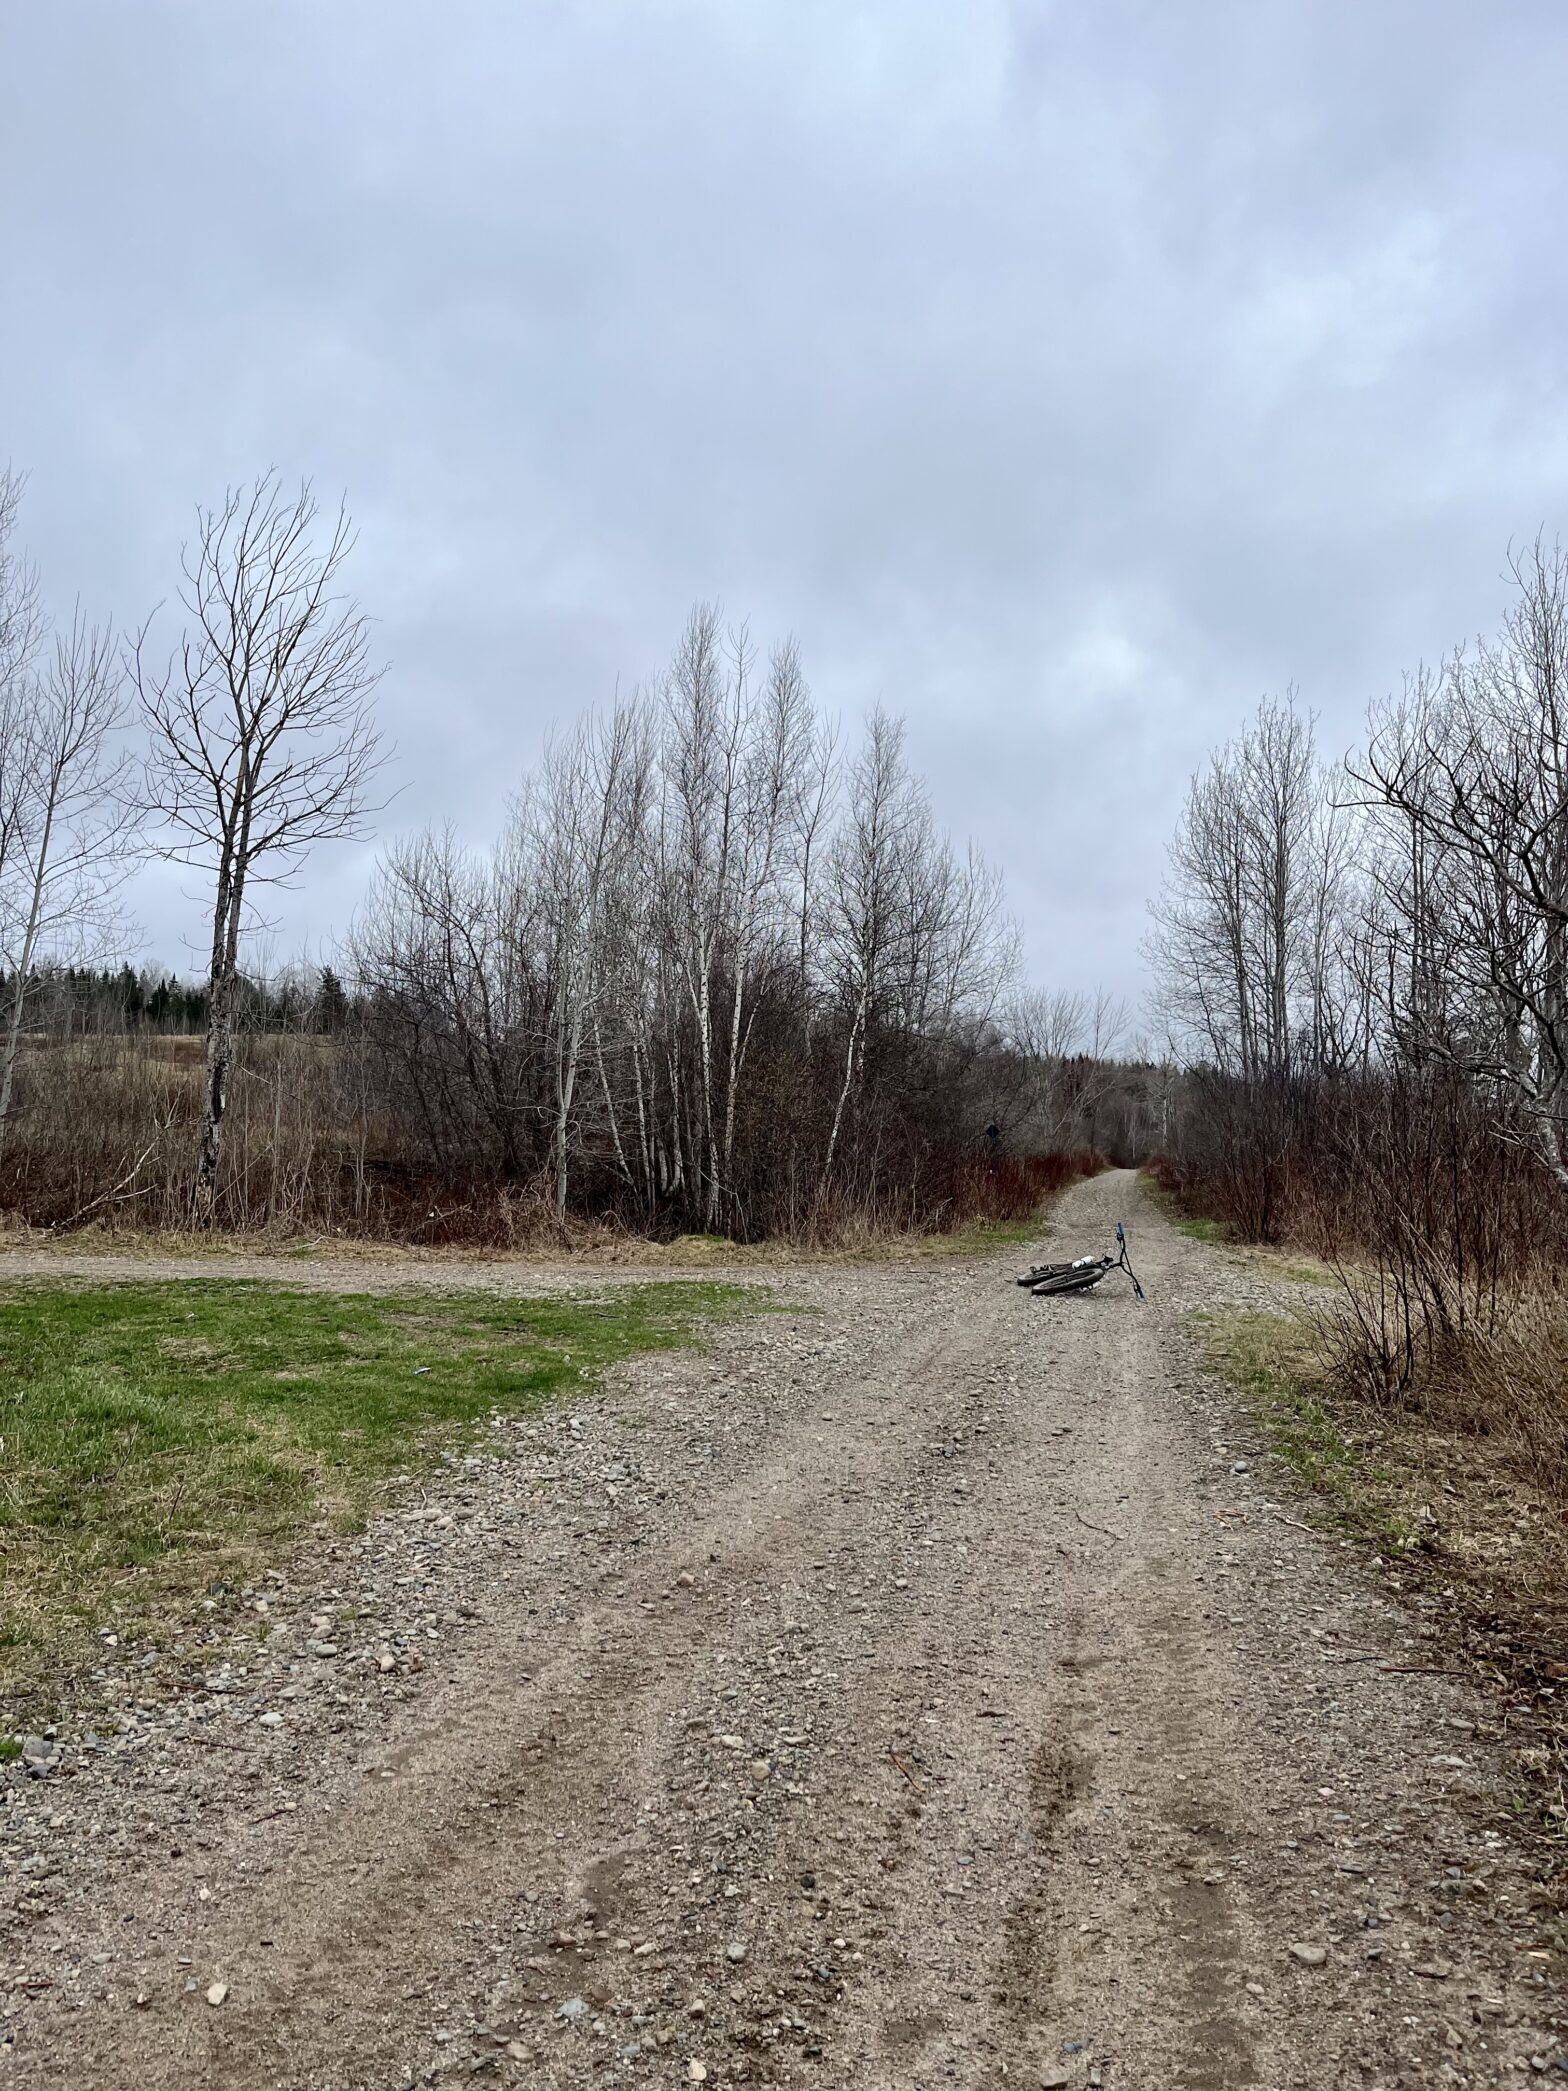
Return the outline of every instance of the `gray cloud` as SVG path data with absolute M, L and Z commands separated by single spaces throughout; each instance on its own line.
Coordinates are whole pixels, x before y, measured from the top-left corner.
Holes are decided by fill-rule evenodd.
M 1141 913 L 1187 773 L 1264 692 L 1294 681 L 1337 747 L 1405 664 L 1496 618 L 1507 538 L 1564 522 L 1564 157 L 1558 143 L 1568 20 L 1549 0 L 1484 11 L 1456 0 L 942 5 L 655 5 L 169 4 L 58 0 L 0 25 L 7 320 L 0 332 L 0 454 L 31 470 L 27 531 L 52 591 L 135 619 L 172 587 L 193 504 L 269 463 L 347 494 L 362 531 L 354 579 L 392 662 L 383 704 L 400 751 L 394 825 L 449 818 L 480 838 L 551 722 L 653 670 L 698 595 L 800 639 L 817 694 L 851 725 L 878 696 L 903 709 L 944 819 L 1001 861 L 1043 980 L 1138 987 Z M 342 929 L 365 871 L 364 853 L 336 850 L 279 909 L 278 946 Z M 176 957 L 200 936 L 188 875 L 148 877 L 138 897 L 152 949 Z

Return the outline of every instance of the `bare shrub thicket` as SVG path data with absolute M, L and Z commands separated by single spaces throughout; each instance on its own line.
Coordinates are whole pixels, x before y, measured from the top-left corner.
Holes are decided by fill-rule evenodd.
M 216 1210 L 226 1227 L 343 1233 L 422 1241 L 518 1245 L 563 1235 L 551 1166 L 530 1170 L 526 1149 L 509 1168 L 491 1145 L 495 1101 L 508 1093 L 499 1083 L 474 1127 L 459 1116 L 444 1141 L 388 1077 L 361 1000 L 346 996 L 336 1023 L 329 1017 L 342 990 L 331 975 L 244 985 Z M 52 974 L 35 984 L 34 1015 L 19 1055 L 15 1138 L 0 1154 L 0 1208 L 56 1228 L 91 1221 L 178 1231 L 190 1225 L 191 1161 L 204 1077 L 204 1030 L 154 1030 L 143 1017 L 122 1021 L 116 999 Z M 1044 1198 L 1101 1160 L 1082 1144 L 1093 1121 L 1113 1155 L 1135 1160 L 1147 1147 L 1159 1071 L 1132 1066 L 1108 1071 L 1076 1053 L 1057 1068 L 1066 1106 L 1034 1119 L 1042 1077 L 999 1030 L 973 1064 L 970 1082 L 925 1152 L 916 1192 L 865 1200 L 840 1192 L 798 1231 L 834 1240 L 1032 1215 Z M 668 1236 L 691 1228 L 690 1213 L 672 1201 L 630 1216 L 617 1201 L 619 1178 L 574 1168 L 566 1226 L 571 1240 L 636 1231 Z M 421 1079 L 433 1106 L 450 1097 L 450 1071 L 433 1053 Z M 554 1103 L 548 1085 L 540 1090 L 541 1127 Z M 1001 1135 L 994 1153 L 984 1128 L 994 1122 Z
M 1366 745 L 1336 769 L 1317 760 L 1310 721 L 1290 704 L 1266 704 L 1246 733 L 1193 782 L 1151 939 L 1166 1021 L 1186 1066 L 1161 1167 L 1186 1198 L 1255 1238 L 1304 1237 L 1343 1261 L 1347 1307 L 1337 1342 L 1342 1368 L 1369 1392 L 1495 1427 L 1507 1408 L 1512 1434 L 1558 1470 L 1560 1366 L 1568 1345 L 1560 1288 L 1568 1251 L 1568 564 L 1559 548 L 1539 541 L 1511 562 L 1512 596 L 1500 633 L 1411 676 L 1400 695 L 1372 707 Z

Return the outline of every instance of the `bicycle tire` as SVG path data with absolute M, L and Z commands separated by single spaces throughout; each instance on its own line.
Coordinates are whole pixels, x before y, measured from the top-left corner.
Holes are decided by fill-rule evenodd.
M 1100 1283 L 1109 1272 L 1116 1267 L 1114 1261 L 1107 1258 L 1086 1267 L 1073 1266 L 1031 1287 L 1032 1297 L 1066 1296 L 1091 1289 Z

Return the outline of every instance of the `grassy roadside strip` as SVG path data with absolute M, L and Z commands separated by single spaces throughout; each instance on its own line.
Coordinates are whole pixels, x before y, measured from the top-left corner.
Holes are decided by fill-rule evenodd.
M 292 1267 L 316 1264 L 363 1269 L 368 1277 L 408 1271 L 423 1284 L 447 1271 L 458 1285 L 469 1272 L 503 1267 L 524 1285 L 531 1266 L 570 1270 L 587 1280 L 597 1272 L 687 1278 L 693 1273 L 763 1273 L 780 1268 L 894 1263 L 979 1255 L 1039 1238 L 1060 1191 L 1047 1194 L 1028 1219 L 966 1220 L 946 1231 L 864 1230 L 824 1244 L 785 1239 L 743 1243 L 717 1235 L 687 1234 L 665 1241 L 606 1231 L 598 1238 L 534 1245 L 514 1251 L 451 1245 L 433 1247 L 338 1236 L 301 1239 L 262 1235 L 157 1234 L 87 1228 L 64 1237 L 0 1227 L 0 1249 L 75 1259 L 89 1271 L 97 1260 L 120 1265 L 157 1259 L 203 1281 L 266 1274 L 263 1282 L 291 1283 Z M 84 1275 L 83 1283 L 121 1282 L 119 1269 L 109 1276 Z
M 719 1236 L 683 1235 L 668 1243 L 640 1243 L 629 1249 L 624 1260 L 641 1267 L 764 1269 L 786 1266 L 846 1266 L 970 1257 L 1037 1239 L 1059 1194 L 1047 1196 L 1037 1213 L 1022 1220 L 969 1220 L 946 1232 L 865 1232 L 829 1245 L 807 1245 L 789 1242 L 740 1244 Z
M 1329 1379 L 1318 1329 L 1309 1315 L 1194 1312 L 1186 1318 L 1206 1366 L 1241 1395 L 1266 1442 L 1302 1483 L 1314 1521 L 1365 1546 L 1389 1591 L 1415 1607 L 1435 1665 L 1450 1665 L 1491 1689 L 1512 1747 L 1514 1825 L 1528 1840 L 1559 1924 L 1568 1912 L 1568 1547 L 1563 1508 L 1511 1473 L 1497 1445 L 1440 1428 L 1423 1418 L 1354 1401 Z
M 1373 1545 L 1383 1557 L 1406 1557 L 1428 1545 L 1428 1535 L 1395 1471 L 1379 1457 L 1372 1433 L 1357 1427 L 1326 1381 L 1313 1322 L 1305 1316 L 1196 1310 L 1187 1317 L 1207 1367 L 1239 1392 L 1272 1451 L 1289 1467 L 1315 1501 L 1322 1520 Z
M 560 1393 L 592 1387 L 620 1359 L 695 1343 L 704 1324 L 761 1306 L 748 1288 L 692 1281 L 636 1284 L 594 1297 L 511 1299 L 488 1295 L 342 1295 L 257 1281 L 181 1280 L 153 1283 L 20 1283 L 0 1289 L 0 1696 L 31 1708 L 79 1679 L 104 1631 L 124 1644 L 163 1636 L 208 1595 L 223 1595 L 311 1533 L 347 1532 L 444 1454 L 485 1437 L 493 1419 L 532 1412 Z

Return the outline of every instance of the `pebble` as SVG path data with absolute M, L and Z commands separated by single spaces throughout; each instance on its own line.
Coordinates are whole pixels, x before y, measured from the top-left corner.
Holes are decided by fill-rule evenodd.
M 738 1965 L 747 1959 L 747 1947 L 742 1941 L 732 1940 L 725 1947 L 725 1957 L 730 1963 Z
M 224 2003 L 229 1993 L 229 1984 L 220 1980 L 212 1983 L 207 1989 L 205 1993 L 207 2004 L 214 2007 L 220 2006 Z
M 690 2083 L 706 2083 L 708 2073 L 704 2064 L 698 2059 L 694 2057 L 689 2059 L 687 2066 L 687 2078 Z
M 572 1997 L 557 2008 L 556 2017 L 565 2022 L 573 2022 L 587 2015 L 588 2006 L 582 1997 Z
M 1295 1942 L 1290 1945 L 1289 1951 L 1296 1960 L 1307 1967 L 1322 1967 L 1327 1961 L 1327 1950 L 1322 1946 L 1305 1942 Z

